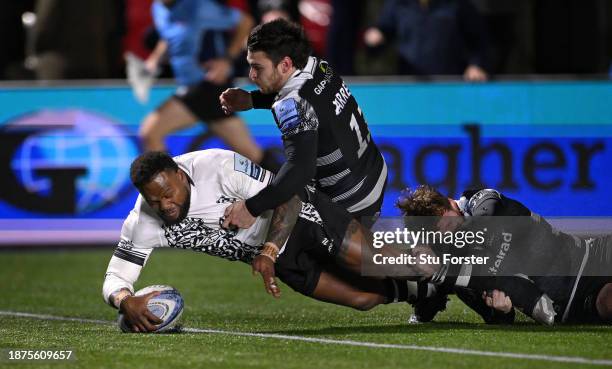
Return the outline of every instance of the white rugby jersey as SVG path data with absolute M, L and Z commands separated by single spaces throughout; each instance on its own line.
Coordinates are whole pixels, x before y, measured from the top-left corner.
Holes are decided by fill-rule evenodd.
M 186 218 L 178 224 L 166 226 L 140 194 L 134 207 L 123 224 L 120 241 L 109 263 L 103 287 L 103 297 L 107 303 L 112 293 L 124 287 L 134 292 L 133 286 L 152 251 L 157 247 L 172 247 L 195 250 L 230 260 L 239 260 L 249 264 L 265 240 L 270 223 L 272 211 L 268 211 L 259 216 L 251 228 L 234 231 L 222 229 L 220 225 L 227 206 L 235 201 L 248 199 L 257 193 L 271 182 L 273 175 L 244 157 L 231 151 L 216 149 L 211 149 L 185 154 L 174 158 L 179 167 L 187 174 L 191 181 L 190 207 Z

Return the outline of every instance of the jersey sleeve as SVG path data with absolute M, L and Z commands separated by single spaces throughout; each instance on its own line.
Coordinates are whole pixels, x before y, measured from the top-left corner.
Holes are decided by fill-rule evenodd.
M 294 195 L 299 194 L 315 175 L 316 169 L 317 137 L 317 131 L 315 130 L 301 132 L 283 140 L 285 148 L 285 154 L 287 159 L 270 185 L 246 201 L 247 208 L 252 215 L 257 216 L 267 210 L 273 209 L 287 201 Z
M 127 289 L 133 293 L 134 289 L 133 285 L 137 280 L 143 267 L 144 267 L 154 247 L 165 246 L 167 243 L 163 237 L 159 221 L 154 218 L 151 214 L 151 210 L 139 195 L 135 208 L 130 213 L 123 224 L 121 232 L 121 238 L 108 265 L 104 280 L 102 292 L 104 301 L 113 306 L 110 298 L 113 293 L 121 289 Z
M 317 116 L 312 105 L 305 100 L 294 97 L 288 97 L 278 101 L 272 106 L 272 111 L 282 135 L 283 139 L 287 139 L 299 133 L 309 131 L 315 131 L 318 129 L 319 123 Z
M 466 209 L 469 215 L 476 216 L 490 216 L 494 215 L 497 207 L 502 203 L 502 199 L 501 194 L 497 191 L 493 189 L 483 189 L 476 192 L 470 196 L 467 205 Z
M 151 7 L 151 14 L 154 25 L 156 29 L 160 33 L 168 27 L 170 21 L 169 14 L 168 10 L 164 8 L 164 5 L 159 2 L 155 1 Z
M 258 90 L 255 90 L 250 92 L 254 109 L 271 109 L 273 104 L 276 97 L 276 93 L 265 94 Z
M 271 183 L 274 177 L 274 174 L 266 170 L 242 155 L 228 151 L 221 163 L 221 172 L 222 186 L 225 193 L 230 196 L 245 200 L 255 195 Z
M 208 1 L 200 4 L 197 10 L 197 22 L 206 29 L 217 30 L 229 30 L 235 28 L 238 24 L 243 14 L 237 9 L 223 5 L 213 1 Z

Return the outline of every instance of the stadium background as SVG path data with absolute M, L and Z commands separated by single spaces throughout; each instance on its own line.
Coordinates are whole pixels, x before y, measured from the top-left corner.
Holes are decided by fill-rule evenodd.
M 363 108 L 374 138 L 383 151 L 390 170 L 389 183 L 382 216 L 398 215 L 393 205 L 401 189 L 423 183 L 435 184 L 451 196 L 458 196 L 463 189 L 475 186 L 496 188 L 523 201 L 542 215 L 557 217 L 609 217 L 612 213 L 607 202 L 612 182 L 609 165 L 612 160 L 612 84 L 605 81 L 564 81 L 494 82 L 476 85 L 459 82 L 409 83 L 352 81 L 348 78 L 349 86 Z M 119 84 L 104 86 L 10 87 L 0 90 L 0 153 L 5 189 L 0 195 L 2 243 L 113 243 L 122 220 L 133 206 L 136 194 L 129 181 L 129 165 L 139 151 L 136 134 L 141 117 L 174 91 L 173 86 L 154 87 L 149 104 L 139 105 L 128 87 Z M 247 111 L 243 116 L 256 139 L 265 147 L 281 147 L 278 132 L 269 111 Z M 224 146 L 219 140 L 207 136 L 202 139 L 203 128 L 199 125 L 169 138 L 168 145 L 173 155 L 200 148 Z M 53 231 L 53 240 L 45 234 Z

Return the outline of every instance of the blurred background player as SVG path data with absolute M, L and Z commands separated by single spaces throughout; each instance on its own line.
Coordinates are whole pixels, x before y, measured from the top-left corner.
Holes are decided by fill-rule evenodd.
M 362 111 L 341 78 L 326 61 L 310 56 L 311 48 L 301 27 L 280 19 L 256 27 L 249 36 L 247 60 L 250 66 L 249 78 L 260 88 L 252 93 L 236 88 L 227 90 L 219 97 L 224 109 L 229 112 L 260 108 L 271 108 L 276 123 L 281 132 L 287 159 L 270 185 L 244 202 L 238 202 L 229 208 L 224 226 L 249 227 L 263 211 L 275 208 L 303 190 L 304 186 L 311 183 L 369 227 L 374 217 L 380 212 L 387 180 L 387 167 L 381 153 L 372 138 Z
M 174 95 L 161 104 L 156 110 L 147 115 L 142 123 L 139 133 L 144 150 L 166 150 L 164 139 L 168 134 L 193 125 L 198 121 L 205 122 L 211 132 L 220 137 L 229 147 L 269 169 L 275 170 L 273 160 L 265 158 L 266 155 L 251 137 L 243 121 L 235 115 L 226 116 L 221 109 L 217 95 L 230 86 L 233 70 L 233 61 L 242 54 L 248 34 L 254 23 L 252 17 L 236 9 L 224 6 L 213 0 L 157 0 L 152 5 L 152 12 L 155 26 L 160 38 L 155 48 L 145 62 L 146 67 L 152 74 L 156 71 L 163 57 L 167 55 L 179 87 Z M 224 31 L 234 30 L 231 39 L 226 47 Z
M 35 3 L 35 13 L 32 37 L 33 50 L 36 54 L 36 62 L 31 65 L 35 70 L 37 79 L 50 80 L 104 78 L 110 78 L 119 67 L 117 62 L 120 54 L 120 39 L 123 25 L 120 21 L 122 17 L 119 2 L 111 1 L 49 0 L 40 0 Z
M 464 79 L 470 81 L 485 81 L 489 78 L 485 68 L 487 49 L 486 33 L 483 19 L 469 0 L 386 0 L 376 26 L 368 29 L 363 36 L 367 47 L 377 47 L 386 42 L 395 42 L 398 52 L 398 73 L 405 75 L 463 75 Z

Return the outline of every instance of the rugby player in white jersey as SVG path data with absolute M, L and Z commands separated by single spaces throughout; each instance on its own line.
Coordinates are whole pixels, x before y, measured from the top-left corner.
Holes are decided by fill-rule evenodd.
M 429 277 L 436 271 L 437 265 L 406 265 L 406 274 L 399 279 L 361 277 L 362 254 L 373 253 L 371 233 L 361 225 L 340 205 L 332 203 L 327 196 L 311 188 L 305 188 L 300 198 L 295 196 L 275 209 L 262 213 L 248 229 L 225 229 L 221 227 L 227 205 L 251 197 L 272 182 L 273 175 L 242 156 L 230 151 L 214 149 L 190 153 L 173 158 L 162 152 L 148 152 L 138 157 L 131 165 L 131 180 L 140 193 L 134 207 L 123 224 L 120 241 L 109 263 L 103 286 L 103 297 L 108 304 L 122 311 L 135 332 L 152 331 L 159 320 L 147 310 L 146 303 L 155 293 L 139 297 L 133 296 L 134 284 L 155 247 L 169 247 L 189 249 L 232 260 L 238 260 L 252 265 L 253 271 L 262 275 L 267 292 L 276 297 L 280 297 L 280 290 L 274 279 L 278 277 L 293 289 L 315 299 L 363 310 L 368 310 L 382 303 L 408 301 L 410 282 L 404 278 Z M 398 250 L 387 247 L 375 251 L 391 258 L 400 255 Z

